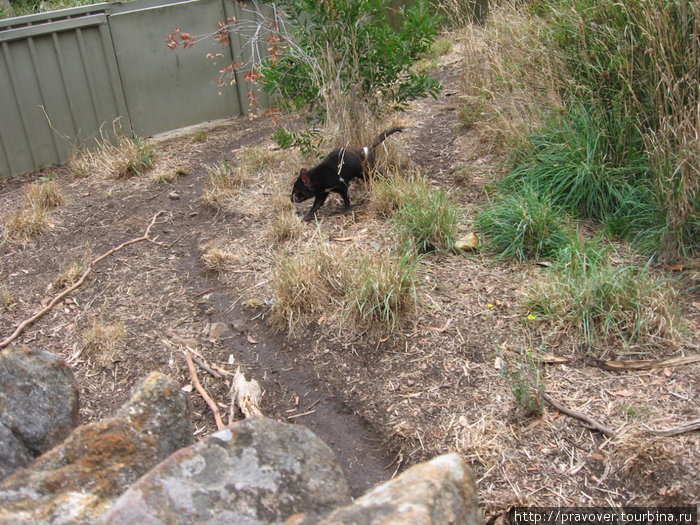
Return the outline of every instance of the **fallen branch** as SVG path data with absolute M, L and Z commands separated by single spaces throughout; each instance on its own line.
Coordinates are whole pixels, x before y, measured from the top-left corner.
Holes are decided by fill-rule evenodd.
M 187 352 L 193 354 L 192 360 L 196 363 L 204 370 L 214 377 L 220 379 L 222 376 L 208 365 L 202 356 L 194 350 L 187 345 L 185 348 Z
M 700 430 L 700 419 L 698 419 L 679 426 L 664 430 L 660 430 L 648 429 L 648 432 L 654 435 L 665 437 L 669 437 L 696 430 Z
M 583 413 L 577 412 L 566 407 L 557 401 L 551 398 L 546 392 L 542 392 L 542 398 L 554 408 L 560 412 L 568 416 L 584 422 L 588 427 L 598 431 L 613 438 L 616 434 L 613 430 L 609 429 Z
M 249 417 L 262 414 L 259 408 L 259 405 L 262 395 L 260 386 L 256 380 L 247 381 L 239 367 L 234 375 L 231 387 L 231 408 L 230 421 L 233 421 L 233 409 L 234 405 L 238 406 L 245 417 Z
M 188 367 L 195 388 L 205 401 L 213 413 L 217 427 L 217 430 L 221 430 L 226 427 L 221 418 L 219 409 L 217 405 L 202 386 L 198 379 L 196 370 L 189 351 L 183 351 Z
M 688 356 L 658 360 L 613 361 L 605 361 L 591 358 L 588 363 L 606 370 L 617 371 L 642 370 L 648 370 L 690 364 L 700 361 L 700 355 L 690 355 Z
M 143 236 L 127 241 L 103 254 L 89 263 L 87 268 L 78 280 L 78 281 L 58 295 L 43 308 L 29 318 L 20 323 L 12 335 L 0 342 L 0 349 L 4 348 L 17 338 L 24 330 L 28 326 L 44 315 L 49 311 L 62 299 L 82 285 L 92 271 L 94 266 L 109 256 L 126 247 L 133 244 L 144 241 L 148 241 L 157 244 L 156 241 L 149 237 L 151 228 L 156 223 L 156 219 L 164 212 L 159 211 L 153 218 L 145 231 Z

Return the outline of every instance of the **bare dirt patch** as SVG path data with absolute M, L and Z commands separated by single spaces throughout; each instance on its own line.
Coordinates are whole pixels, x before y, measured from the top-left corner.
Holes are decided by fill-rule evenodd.
M 569 360 L 544 366 L 546 391 L 566 406 L 590 415 L 619 433 L 612 440 L 547 407 L 542 417 L 529 418 L 519 412 L 496 358 L 538 346 L 519 299 L 532 281 L 543 278 L 543 267 L 495 262 L 486 255 L 429 255 L 422 260 L 418 276 L 419 305 L 413 318 L 394 334 L 356 334 L 321 316 L 293 337 L 273 330 L 268 323 L 274 295 L 271 280 L 278 257 L 299 252 L 321 239 L 339 253 L 384 251 L 396 242 L 388 223 L 368 210 L 366 193 L 357 184 L 351 189 L 352 212 L 338 216 L 339 201 L 331 201 L 321 209 L 319 225 L 307 223 L 290 239 L 272 239 L 266 231 L 277 215 L 277 200 L 287 198 L 298 162 L 269 143 L 275 117 L 237 119 L 198 135 L 195 131 L 156 142 L 157 163 L 151 174 L 117 181 L 95 175 L 77 180 L 66 166 L 1 182 L 0 209 L 17 207 L 26 184 L 53 173 L 66 202 L 51 212 L 47 231 L 26 245 L 5 243 L 0 258 L 2 293 L 0 332 L 4 338 L 66 285 L 57 278 L 74 264 L 85 263 L 127 240 L 141 236 L 153 217 L 161 211 L 151 235 L 159 244 L 143 242 L 125 248 L 97 265 L 88 281 L 28 329 L 14 343 L 53 351 L 69 360 L 81 387 L 82 421 L 101 419 L 124 401 L 130 388 L 149 371 L 159 370 L 177 379 L 187 391 L 191 382 L 182 349 L 189 346 L 216 368 L 232 372 L 238 366 L 265 389 L 261 410 L 272 418 L 307 425 L 334 449 L 357 495 L 412 463 L 456 449 L 474 469 L 485 513 L 493 516 L 513 505 L 690 504 L 700 491 L 700 439 L 697 432 L 661 439 L 645 430 L 672 427 L 700 417 L 700 364 L 621 373 L 589 366 L 575 348 L 551 347 L 546 352 Z M 438 100 L 420 100 L 401 118 L 410 128 L 392 140 L 422 173 L 451 192 L 464 208 L 465 233 L 476 208 L 485 202 L 484 185 L 498 176 L 502 154 L 480 135 L 478 125 L 462 130 L 459 120 L 459 60 L 455 53 L 444 58 L 439 73 L 446 88 Z M 269 150 L 279 161 L 251 173 L 237 200 L 223 213 L 201 202 L 209 166 L 224 159 L 237 162 L 245 145 Z M 216 430 L 211 412 L 194 390 L 188 393 L 196 438 Z M 697 333 L 685 346 L 666 353 L 667 357 L 696 353 L 700 297 L 684 296 L 689 327 Z M 225 414 L 230 398 L 227 382 L 200 369 L 199 378 Z M 232 255 L 221 272 L 201 257 L 212 244 Z M 115 338 L 93 333 L 96 326 L 113 327 Z M 311 203 L 303 203 L 295 211 L 304 214 Z

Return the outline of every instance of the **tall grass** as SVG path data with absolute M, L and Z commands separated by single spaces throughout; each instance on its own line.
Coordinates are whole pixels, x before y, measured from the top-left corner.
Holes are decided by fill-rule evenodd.
M 612 168 L 626 169 L 643 159 L 646 177 L 621 173 L 636 191 L 629 192 L 621 202 L 630 202 L 630 195 L 647 199 L 645 203 L 636 202 L 623 216 L 644 227 L 636 231 L 638 247 L 667 259 L 697 255 L 700 251 L 700 42 L 700 3 L 683 0 L 633 0 L 625 2 L 589 0 L 561 1 L 538 2 L 550 21 L 551 43 L 567 69 L 570 93 L 593 110 L 596 122 L 610 146 L 607 158 Z
M 465 127 L 478 124 L 481 136 L 495 143 L 507 142 L 524 137 L 543 112 L 562 107 L 562 65 L 560 60 L 547 46 L 543 35 L 546 29 L 546 19 L 532 14 L 525 2 L 494 2 L 489 8 L 488 16 L 484 24 L 467 24 L 458 32 L 460 49 L 463 58 L 463 92 L 461 96 L 460 117 Z

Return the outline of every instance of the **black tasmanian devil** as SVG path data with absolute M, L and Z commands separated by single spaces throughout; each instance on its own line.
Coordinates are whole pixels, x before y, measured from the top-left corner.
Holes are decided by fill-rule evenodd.
M 313 197 L 315 198 L 311 209 L 303 220 L 310 220 L 324 203 L 329 193 L 334 192 L 339 193 L 344 202 L 344 213 L 350 209 L 350 202 L 348 194 L 348 185 L 353 178 L 368 176 L 374 164 L 374 151 L 387 137 L 394 133 L 402 131 L 403 127 L 395 127 L 380 133 L 369 147 L 357 148 L 339 148 L 333 151 L 316 166 L 310 169 L 301 169 L 299 176 L 294 184 L 291 198 L 292 202 L 299 203 Z

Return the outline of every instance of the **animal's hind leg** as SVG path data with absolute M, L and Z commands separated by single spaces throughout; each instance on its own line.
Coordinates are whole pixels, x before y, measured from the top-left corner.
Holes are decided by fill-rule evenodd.
M 350 208 L 350 201 L 348 193 L 348 189 L 347 186 L 343 186 L 333 190 L 335 191 L 342 197 L 344 204 L 344 206 L 343 213 L 348 212 Z

